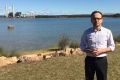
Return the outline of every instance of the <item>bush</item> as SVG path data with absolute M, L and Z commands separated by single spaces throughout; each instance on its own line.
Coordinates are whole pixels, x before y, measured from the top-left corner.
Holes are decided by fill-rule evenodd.
M 0 48 L 0 56 L 3 56 L 8 57 L 9 55 L 10 54 L 6 54 L 4 50 L 2 49 L 4 48 Z
M 3 49 L 1 47 L 0 49 L 0 53 L 3 53 Z
M 116 36 L 114 38 L 115 42 L 120 42 L 120 35 Z
M 15 56 L 18 57 L 20 55 L 15 52 L 17 51 L 14 51 L 14 50 L 9 53 L 5 52 L 2 47 L 1 49 L 0 47 L 0 56 L 11 57 Z
M 79 42 L 75 41 L 72 41 L 70 44 L 70 48 L 75 48 L 73 49 L 78 48 L 79 48 Z
M 68 37 L 63 35 L 63 36 L 60 37 L 58 44 L 59 49 L 61 49 L 61 50 L 65 49 L 65 48 L 69 43 L 69 38 Z

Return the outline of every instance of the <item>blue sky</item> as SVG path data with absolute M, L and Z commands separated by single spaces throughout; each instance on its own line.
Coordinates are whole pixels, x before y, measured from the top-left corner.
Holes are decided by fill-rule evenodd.
M 0 0 L 0 14 L 4 14 L 5 12 L 5 5 L 6 3 L 9 7 L 13 5 L 11 4 L 13 4 L 15 8 L 15 12 L 20 11 L 23 13 L 32 12 L 30 11 L 40 14 L 88 14 L 95 10 L 99 10 L 103 12 L 104 13 L 120 13 L 120 9 L 119 4 L 120 6 L 120 0 Z

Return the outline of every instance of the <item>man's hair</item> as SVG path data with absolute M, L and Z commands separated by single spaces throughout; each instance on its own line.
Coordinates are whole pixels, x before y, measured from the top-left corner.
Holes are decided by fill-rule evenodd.
M 95 13 L 100 13 L 102 17 L 103 17 L 103 16 L 102 12 L 98 11 L 93 11 L 91 14 L 91 16 L 92 18 Z

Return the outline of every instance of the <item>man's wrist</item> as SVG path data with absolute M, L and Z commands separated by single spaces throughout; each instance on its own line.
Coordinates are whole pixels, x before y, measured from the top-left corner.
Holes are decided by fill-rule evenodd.
M 103 53 L 112 51 L 111 48 L 104 48 L 103 51 Z

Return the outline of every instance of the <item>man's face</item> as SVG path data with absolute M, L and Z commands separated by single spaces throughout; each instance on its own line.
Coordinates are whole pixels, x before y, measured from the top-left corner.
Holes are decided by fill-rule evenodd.
M 91 21 L 94 27 L 100 27 L 102 25 L 103 19 L 101 14 L 100 13 L 96 13 L 91 17 Z

